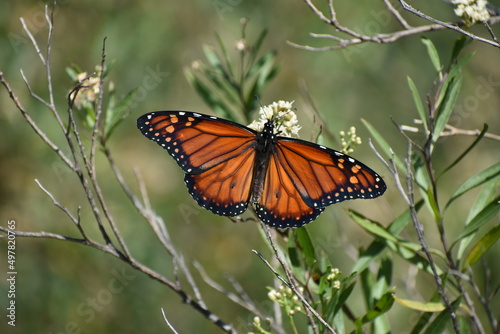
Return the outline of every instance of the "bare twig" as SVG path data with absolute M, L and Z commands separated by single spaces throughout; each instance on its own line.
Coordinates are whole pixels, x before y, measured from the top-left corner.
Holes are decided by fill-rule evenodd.
M 500 43 L 489 26 L 500 22 L 500 16 L 495 16 L 491 17 L 484 23 L 489 32 L 493 40 L 489 40 L 469 32 L 459 27 L 465 26 L 465 22 L 446 23 L 422 13 L 409 5 L 404 1 L 399 1 L 405 10 L 412 13 L 433 23 L 432 24 L 414 27 L 408 24 L 408 23 L 389 0 L 382 0 L 389 11 L 404 29 L 387 33 L 378 33 L 371 35 L 359 33 L 341 24 L 338 19 L 336 11 L 334 7 L 333 0 L 328 0 L 330 18 L 329 18 L 313 4 L 312 0 L 303 0 L 307 5 L 321 21 L 335 28 L 335 33 L 342 33 L 350 37 L 344 38 L 329 34 L 319 34 L 309 33 L 313 38 L 326 38 L 337 42 L 333 45 L 318 47 L 298 44 L 287 40 L 288 44 L 294 47 L 311 51 L 325 51 L 343 49 L 355 45 L 367 42 L 382 44 L 391 43 L 408 36 L 421 34 L 425 32 L 436 31 L 450 29 L 463 34 L 473 39 L 496 47 L 500 47 Z
M 27 122 L 32 128 L 37 135 L 41 138 L 43 142 L 49 146 L 59 157 L 72 171 L 76 171 L 76 167 L 66 155 L 61 151 L 59 147 L 52 142 L 47 136 L 38 126 L 26 111 L 13 91 L 9 83 L 5 78 L 2 72 L 0 72 L 0 81 L 6 89 L 9 94 L 10 98 L 14 103 L 16 107 L 21 113 Z
M 287 276 L 287 281 L 283 278 L 276 272 L 265 258 L 258 252 L 254 250 L 252 251 L 260 257 L 272 271 L 279 280 L 281 281 L 294 292 L 303 304 L 307 314 L 309 318 L 309 312 L 316 317 L 321 324 L 331 333 L 335 334 L 336 332 L 316 311 L 309 303 L 297 288 L 290 270 L 286 265 L 277 247 L 274 242 L 269 230 L 268 226 L 261 222 L 261 226 L 264 231 L 273 250 L 276 258 L 285 272 Z M 315 322 L 312 318 L 309 322 L 314 333 L 318 332 Z
M 448 29 L 456 31 L 474 40 L 480 41 L 493 46 L 500 48 L 500 44 L 495 40 L 489 40 L 476 35 L 469 32 L 459 27 L 458 24 L 452 24 L 441 21 L 436 19 L 421 12 L 410 5 L 403 0 L 399 0 L 403 8 L 408 11 L 417 16 L 434 23 L 442 26 Z M 500 17 L 496 16 L 489 19 L 485 22 L 492 24 L 499 22 Z
M 68 122 L 64 125 L 54 104 L 54 94 L 52 87 L 50 60 L 53 29 L 53 11 L 49 12 L 47 6 L 45 16 L 49 25 L 49 32 L 47 44 L 47 54 L 44 56 L 32 34 L 23 20 L 21 21 L 36 50 L 47 72 L 49 95 L 48 101 L 43 99 L 33 91 L 26 77 L 21 73 L 32 97 L 43 104 L 54 115 L 65 136 L 71 156 L 67 157 L 48 137 L 38 126 L 29 115 L 20 102 L 1 72 L 0 81 L 6 89 L 15 105 L 35 132 L 59 157 L 78 177 L 97 224 L 106 243 L 99 243 L 89 238 L 80 222 L 80 207 L 78 207 L 76 216 L 66 207 L 58 201 L 54 195 L 37 180 L 36 182 L 43 192 L 49 196 L 55 206 L 66 214 L 71 222 L 77 226 L 82 238 L 77 238 L 46 232 L 14 232 L 17 237 L 45 238 L 66 241 L 86 245 L 117 257 L 132 267 L 167 286 L 181 297 L 182 301 L 204 316 L 208 320 L 227 333 L 237 333 L 232 325 L 225 322 L 207 308 L 202 299 L 201 294 L 183 259 L 175 249 L 162 220 L 152 211 L 142 179 L 138 178 L 145 205 L 130 191 L 116 165 L 107 146 L 98 120 L 92 132 L 92 141 L 90 150 L 91 158 L 89 158 L 88 149 L 84 143 L 77 125 L 73 108 L 74 99 L 84 82 L 80 82 L 68 96 Z M 184 289 L 179 282 L 170 280 L 134 259 L 131 255 L 110 211 L 97 177 L 95 159 L 98 144 L 103 146 L 105 154 L 118 181 L 137 210 L 143 215 L 153 228 L 159 239 L 172 257 L 176 268 L 177 264 L 194 292 L 195 298 L 191 297 Z M 124 253 L 117 249 L 109 237 L 103 223 L 107 220 Z M 103 75 L 101 71 L 100 92 L 98 99 L 99 120 L 102 116 L 103 84 Z M 101 66 L 104 72 L 104 46 Z M 0 226 L 0 231 L 11 233 L 8 229 Z
M 178 334 L 178 333 L 175 329 L 170 323 L 167 318 L 166 314 L 163 308 L 161 308 L 161 311 L 164 319 L 170 329 L 174 334 Z

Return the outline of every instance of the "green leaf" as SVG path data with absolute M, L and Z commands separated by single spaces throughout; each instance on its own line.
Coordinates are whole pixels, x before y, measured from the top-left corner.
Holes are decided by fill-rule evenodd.
M 378 299 L 373 308 L 372 308 L 364 315 L 362 319 L 362 323 L 365 324 L 371 321 L 389 311 L 393 304 L 394 303 L 393 292 L 387 292 L 379 299 Z
M 489 231 L 475 244 L 467 255 L 463 264 L 462 268 L 463 270 L 473 265 L 487 252 L 489 248 L 495 244 L 500 237 L 500 224 L 498 224 Z
M 473 142 L 461 155 L 446 168 L 443 170 L 437 178 L 438 179 L 442 176 L 449 170 L 452 168 L 462 160 L 479 142 L 484 136 L 488 129 L 488 125 L 484 123 L 483 129 L 476 139 Z
M 412 79 L 408 76 L 407 79 L 409 88 L 411 90 L 414 102 L 423 125 L 424 125 L 425 132 L 428 133 L 429 132 L 428 127 L 428 121 L 427 117 L 425 113 L 423 104 L 417 88 L 415 84 Z
M 431 208 L 436 222 L 441 221 L 442 219 L 441 213 L 439 211 L 432 189 L 429 187 L 427 190 L 427 194 L 426 192 L 428 202 Z
M 472 220 L 475 217 L 494 199 L 497 191 L 500 185 L 500 177 L 498 177 L 493 180 L 485 184 L 481 189 L 468 213 L 465 225 L 468 225 Z M 463 254 L 465 250 L 473 239 L 474 235 L 469 235 L 469 236 L 459 240 L 459 245 L 456 258 L 463 259 Z
M 405 299 L 401 299 L 397 297 L 394 295 L 393 297 L 397 303 L 407 308 L 423 312 L 440 312 L 444 310 L 446 308 L 444 304 L 440 302 L 421 302 Z
M 220 116 L 227 119 L 234 120 L 233 115 L 230 108 L 221 100 L 215 96 L 205 84 L 188 70 L 185 70 L 185 75 L 189 83 L 194 87 L 197 92 L 202 98 L 207 105 L 216 113 Z
M 114 100 L 114 95 L 110 91 L 110 96 L 108 106 L 106 113 L 105 125 L 104 127 L 105 137 L 109 138 L 118 125 L 127 118 L 130 112 L 131 111 L 129 107 L 133 100 L 136 95 L 138 88 L 132 90 L 121 100 L 120 100 L 116 106 Z
M 422 37 L 421 40 L 426 47 L 427 47 L 427 51 L 430 59 L 436 71 L 437 72 L 441 74 L 442 65 L 441 67 L 439 56 L 437 51 L 434 45 L 431 40 L 425 37 Z
M 370 133 L 375 142 L 381 147 L 383 152 L 386 156 L 386 157 L 390 159 L 394 159 L 397 167 L 406 174 L 406 167 L 405 165 L 398 156 L 394 155 L 392 149 L 388 143 L 378 131 L 367 121 L 363 119 L 361 119 L 363 123 L 367 129 Z
M 310 267 L 317 265 L 317 258 L 315 250 L 307 228 L 305 226 L 295 230 L 297 238 L 298 243 L 300 246 L 305 259 L 306 264 Z
M 455 191 L 446 205 L 445 211 L 453 201 L 468 191 L 500 175 L 500 163 L 497 163 L 492 166 L 486 169 L 471 177 L 467 180 Z
M 245 75 L 245 79 L 247 79 L 265 68 L 270 66 L 275 60 L 276 56 L 276 51 L 270 51 L 262 56 L 261 58 L 250 67 L 248 71 Z
M 211 66 L 216 70 L 218 74 L 227 75 L 227 74 L 222 65 L 218 56 L 214 50 L 213 46 L 208 45 L 204 44 L 206 45 L 203 45 L 203 51 L 206 58 Z
M 430 321 L 430 320 L 433 315 L 433 313 L 429 312 L 423 312 L 417 321 L 415 325 L 410 333 L 411 334 L 417 334 L 421 333 L 421 332 Z
M 376 260 L 383 252 L 386 248 L 386 244 L 378 240 L 375 240 L 370 244 L 366 250 L 360 252 L 360 255 L 358 260 L 351 271 L 352 272 L 361 272 L 367 268 L 369 264 Z M 411 220 L 410 209 L 407 209 L 389 225 L 387 229 L 390 234 L 396 235 L 400 233 L 408 224 Z M 418 212 L 424 203 L 421 199 L 415 206 L 416 211 Z
M 75 82 L 77 81 L 77 77 L 78 73 L 79 73 L 75 67 L 66 67 L 66 71 L 67 75 L 71 78 L 73 82 Z
M 254 62 L 256 58 L 262 44 L 264 40 L 267 35 L 268 31 L 267 29 L 263 29 L 261 33 L 259 35 L 254 43 L 253 42 L 251 53 L 251 57 L 249 61 L 249 65 L 251 66 Z
M 461 36 L 454 44 L 451 56 L 450 63 L 453 63 L 458 57 L 460 53 L 464 48 L 464 47 L 472 41 L 467 37 L 464 35 L 459 35 Z
M 494 199 L 482 210 L 466 225 L 464 229 L 460 234 L 457 240 L 459 240 L 470 235 L 470 234 L 474 233 L 481 227 L 491 219 L 497 215 L 500 210 L 500 195 Z
M 357 223 L 366 230 L 372 234 L 386 240 L 404 247 L 413 251 L 418 252 L 421 250 L 421 246 L 404 240 L 394 235 L 389 232 L 383 227 L 377 223 L 366 218 L 360 214 L 352 210 L 348 210 L 349 216 Z
M 425 332 L 425 334 L 430 334 L 443 333 L 446 325 L 451 319 L 450 313 L 448 309 L 444 309 L 444 310 L 440 312 L 438 316 L 433 320 L 427 328 Z M 453 301 L 451 306 L 454 311 L 456 311 L 459 306 L 461 301 L 461 297 L 459 297 L 454 302 Z
M 228 70 L 230 76 L 233 77 L 234 77 L 234 72 L 232 68 L 230 59 L 228 55 L 227 50 L 224 43 L 223 43 L 222 39 L 218 33 L 215 34 L 218 43 L 223 55 L 226 67 Z
M 440 108 L 443 100 L 445 96 L 448 92 L 448 88 L 452 80 L 461 74 L 461 69 L 469 62 L 472 57 L 472 54 L 467 55 L 467 56 L 453 64 L 439 90 L 436 104 L 436 108 Z
M 434 142 L 438 140 L 448 121 L 454 108 L 460 91 L 461 85 L 461 78 L 457 76 L 452 79 L 448 87 L 447 87 L 445 96 L 443 102 L 439 106 L 437 113 L 433 135 L 432 137 Z
M 334 314 L 337 314 L 345 303 L 352 292 L 355 286 L 355 282 L 350 283 L 345 286 L 344 288 L 344 282 L 342 282 L 341 285 L 342 286 L 337 303 L 336 303 L 334 311 Z

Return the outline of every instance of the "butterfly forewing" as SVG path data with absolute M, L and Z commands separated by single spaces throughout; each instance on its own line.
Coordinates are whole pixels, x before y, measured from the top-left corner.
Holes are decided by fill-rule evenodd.
M 295 186 L 306 204 L 313 208 L 324 207 L 341 201 L 359 198 L 374 198 L 383 194 L 386 189 L 386 185 L 380 176 L 368 167 L 355 159 L 340 152 L 312 143 L 296 139 L 280 137 L 273 153 L 284 171 L 294 182 Z
M 149 113 L 140 117 L 137 122 L 138 128 L 145 136 L 165 148 L 186 173 L 195 174 L 201 173 L 222 162 L 242 154 L 254 145 L 255 132 L 236 123 L 211 116 L 183 111 L 161 111 Z

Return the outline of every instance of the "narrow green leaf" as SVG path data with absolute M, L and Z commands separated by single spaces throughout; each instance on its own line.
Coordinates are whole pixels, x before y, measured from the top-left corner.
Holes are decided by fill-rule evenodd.
M 288 252 L 289 260 L 293 268 L 294 267 L 300 268 L 301 266 L 300 256 L 300 252 L 298 251 L 297 246 L 293 239 L 291 237 L 288 242 Z
M 415 325 L 410 333 L 411 334 L 420 334 L 430 321 L 430 320 L 433 315 L 433 313 L 429 312 L 423 312 L 417 321 Z
M 225 76 L 219 74 L 219 73 L 212 70 L 205 65 L 201 64 L 201 70 L 202 72 L 208 80 L 210 82 L 215 85 L 218 89 L 219 93 L 224 95 L 227 99 L 233 103 L 237 103 L 239 99 L 238 97 L 240 86 L 239 88 L 238 84 L 230 80 Z
M 351 210 L 347 212 L 353 219 L 356 222 L 362 227 L 379 238 L 378 241 L 385 243 L 386 247 L 389 247 L 394 253 L 399 255 L 404 259 L 421 269 L 432 274 L 432 272 L 427 259 L 419 254 L 422 247 L 418 244 L 406 241 L 390 233 L 378 224 L 367 219 L 363 216 Z M 435 249 L 431 249 L 432 253 L 446 260 L 446 256 L 441 252 Z M 436 269 L 440 275 L 443 272 L 438 268 Z
M 220 50 L 221 49 L 225 64 L 230 76 L 233 77 L 234 77 L 234 72 L 232 68 L 231 61 L 228 55 L 228 53 L 224 43 L 222 39 L 218 33 L 215 34 Z
M 339 298 L 335 307 L 334 314 L 337 314 L 342 307 L 344 305 L 348 298 L 351 294 L 354 289 L 355 285 L 355 282 L 353 282 L 349 284 L 344 288 L 343 286 L 339 295 Z
M 195 89 L 200 96 L 209 107 L 216 113 L 220 116 L 227 119 L 234 120 L 233 114 L 228 106 L 221 100 L 214 95 L 206 85 L 188 70 L 186 70 L 185 75 L 188 81 Z
M 496 197 L 497 190 L 500 186 L 500 177 L 498 177 L 493 180 L 483 185 L 474 202 L 468 213 L 465 225 L 468 225 L 472 220 L 475 217 Z M 456 258 L 461 259 L 463 258 L 463 254 L 468 246 L 472 240 L 474 236 L 472 234 L 467 237 L 457 240 L 459 244 Z
M 445 328 L 446 324 L 451 321 L 451 317 L 448 309 L 444 309 L 444 310 L 440 312 L 438 316 L 433 320 L 427 328 L 425 332 L 425 334 L 430 334 L 443 333 Z M 461 301 L 461 296 L 454 301 L 452 303 L 452 309 L 456 311 L 459 306 Z
M 126 96 L 115 105 L 115 99 L 110 97 L 106 113 L 105 128 L 104 126 L 105 133 L 105 137 L 109 138 L 118 125 L 127 118 L 130 113 L 131 109 L 129 107 L 137 93 L 138 89 L 136 88 L 126 94 Z
M 313 243 L 309 233 L 306 226 L 304 226 L 295 230 L 297 236 L 297 240 L 301 248 L 303 254 L 305 258 L 306 263 L 310 268 L 317 264 L 317 258 Z
M 473 54 L 469 54 L 462 59 L 453 64 L 439 90 L 436 105 L 437 108 L 440 108 L 444 98 L 448 92 L 448 88 L 451 82 L 457 77 L 461 75 L 461 70 L 471 59 Z
M 203 51 L 206 58 L 211 66 L 221 74 L 225 72 L 223 67 L 218 56 L 214 50 L 213 46 L 208 45 L 204 44 L 206 45 L 203 45 Z
M 486 169 L 471 177 L 467 180 L 460 186 L 458 188 L 451 197 L 446 205 L 445 209 L 448 208 L 451 203 L 456 199 L 468 191 L 500 175 L 500 163 L 497 163 L 492 166 Z
M 459 35 L 461 36 L 454 44 L 451 56 L 450 63 L 453 63 L 458 57 L 460 53 L 464 48 L 471 40 L 467 37 L 464 35 Z
M 255 42 L 254 44 L 253 42 L 252 53 L 252 58 L 251 62 L 252 64 L 256 57 L 264 40 L 267 35 L 268 31 L 268 29 L 263 29 L 262 31 L 257 38 Z
M 425 132 L 427 133 L 429 132 L 428 127 L 428 119 L 425 113 L 423 104 L 417 88 L 411 77 L 407 76 L 408 85 L 412 93 L 413 98 L 415 106 L 416 106 L 419 116 L 424 126 Z
M 452 78 L 461 74 L 461 72 L 462 68 L 466 66 L 474 55 L 474 53 L 470 53 L 461 59 L 456 62 L 451 68 L 448 75 L 451 79 Z
M 79 72 L 73 67 L 66 67 L 66 69 L 65 69 L 67 74 L 72 80 L 72 81 L 76 82 L 77 80 L 77 76 Z
M 475 244 L 467 255 L 463 264 L 462 269 L 465 269 L 475 264 L 488 250 L 491 246 L 495 244 L 500 237 L 500 223 L 490 230 Z
M 459 240 L 475 232 L 486 223 L 500 212 L 500 195 L 494 199 L 482 210 L 466 225 L 463 231 L 462 231 L 457 239 Z
M 406 169 L 405 165 L 398 156 L 394 155 L 393 157 L 391 153 L 393 151 L 388 143 L 378 131 L 367 121 L 363 119 L 361 119 L 363 123 L 367 129 L 370 133 L 375 142 L 381 147 L 383 152 L 388 159 L 395 159 L 395 163 L 398 168 L 406 174 Z
M 457 101 L 461 86 L 461 78 L 457 76 L 451 80 L 448 88 L 447 88 L 443 103 L 439 106 L 436 118 L 434 131 L 433 134 L 433 141 L 437 141 L 441 133 L 444 129 L 449 119 Z
M 362 319 L 362 323 L 365 324 L 380 316 L 388 311 L 389 311 L 393 304 L 394 303 L 393 292 L 387 292 L 379 299 L 378 299 L 373 308 L 372 308 L 364 315 Z
M 366 250 L 360 252 L 359 259 L 353 267 L 351 272 L 361 272 L 367 268 L 369 264 L 376 260 L 383 252 L 386 248 L 386 244 L 378 240 L 375 240 L 370 244 Z M 411 218 L 410 209 L 407 209 L 390 224 L 387 228 L 388 232 L 394 235 L 398 234 L 411 222 Z M 424 203 L 422 199 L 415 205 L 417 213 Z
M 427 51 L 430 59 L 436 71 L 436 72 L 441 73 L 441 69 L 442 69 L 438 53 L 434 45 L 431 40 L 425 37 L 422 37 L 421 40 L 426 47 L 427 47 Z
M 393 297 L 397 303 L 407 308 L 423 312 L 440 312 L 442 311 L 446 308 L 444 304 L 439 302 L 420 302 L 406 299 L 402 299 L 397 297 L 394 295 Z
M 442 176 L 449 170 L 452 168 L 462 160 L 479 142 L 484 136 L 488 129 L 488 125 L 484 123 L 483 129 L 476 139 L 473 142 L 461 155 L 446 168 L 443 170 L 437 178 L 438 179 Z
M 357 223 L 366 230 L 374 235 L 391 242 L 402 246 L 413 251 L 417 252 L 421 250 L 421 246 L 414 243 L 408 242 L 403 240 L 387 231 L 384 227 L 375 222 L 368 219 L 356 212 L 352 210 L 348 210 L 349 216 Z
M 434 217 L 435 221 L 437 222 L 442 220 L 442 218 L 437 205 L 432 189 L 429 186 L 426 193 L 428 202 L 432 210 Z
M 275 61 L 276 55 L 276 51 L 270 51 L 262 56 L 262 57 L 251 66 L 245 76 L 246 79 L 257 73 L 262 70 L 262 69 L 271 65 L 271 63 Z

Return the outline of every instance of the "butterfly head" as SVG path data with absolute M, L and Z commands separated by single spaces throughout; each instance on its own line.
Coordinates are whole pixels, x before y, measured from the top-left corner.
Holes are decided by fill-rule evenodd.
M 268 131 L 268 133 L 271 129 L 273 134 L 288 137 L 298 137 L 298 131 L 302 128 L 298 124 L 297 116 L 292 109 L 292 102 L 282 101 L 274 102 L 270 105 L 261 107 L 259 111 L 259 119 L 251 123 L 248 127 L 260 132 Z

